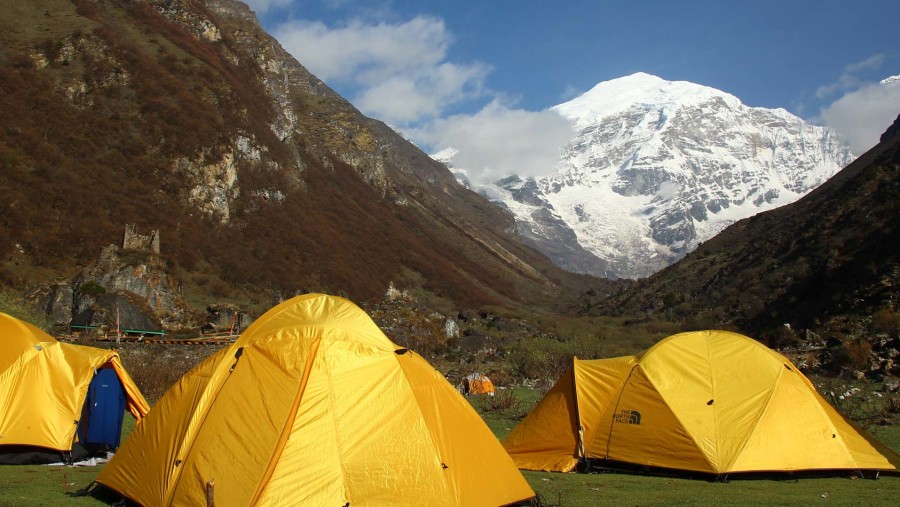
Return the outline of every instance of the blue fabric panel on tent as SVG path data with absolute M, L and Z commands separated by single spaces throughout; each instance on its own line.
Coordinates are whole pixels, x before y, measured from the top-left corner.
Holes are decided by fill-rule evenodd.
M 90 385 L 81 423 L 79 427 L 79 440 L 84 444 L 104 444 L 113 449 L 117 448 L 119 444 L 126 402 L 124 389 L 115 371 L 109 367 L 98 370 Z

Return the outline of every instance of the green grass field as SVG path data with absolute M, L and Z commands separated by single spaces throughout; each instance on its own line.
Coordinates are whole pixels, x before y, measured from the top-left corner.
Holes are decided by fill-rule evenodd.
M 840 505 L 897 505 L 900 500 L 900 476 L 883 476 L 877 480 L 854 478 L 849 474 L 844 477 L 788 479 L 733 479 L 725 484 L 696 479 L 617 473 L 567 474 L 523 471 L 524 476 L 545 505 L 574 506 L 615 505 Z M 0 507 L 61 506 L 88 506 L 103 507 L 118 498 L 72 497 L 68 495 L 89 485 L 99 471 L 98 467 L 26 466 L 0 466 Z M 518 389 L 514 392 L 521 401 L 518 406 L 502 410 L 485 410 L 484 400 L 470 398 L 498 439 L 502 438 L 519 422 L 521 415 L 532 407 L 539 395 L 534 390 Z M 877 427 L 874 433 L 877 438 L 895 450 L 900 450 L 900 426 Z M 130 431 L 133 421 L 127 415 L 125 433 Z

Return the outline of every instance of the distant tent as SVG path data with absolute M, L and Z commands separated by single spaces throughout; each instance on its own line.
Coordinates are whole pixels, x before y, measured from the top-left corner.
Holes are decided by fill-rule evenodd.
M 457 390 L 463 394 L 468 395 L 480 395 L 485 394 L 491 396 L 495 395 L 495 387 L 490 379 L 485 375 L 481 373 L 473 373 L 463 378 L 463 379 L 457 386 Z
M 147 414 L 149 406 L 124 368 L 116 351 L 59 342 L 38 328 L 4 313 L 0 313 L 0 463 L 10 464 L 60 461 L 86 455 L 93 452 L 118 447 L 123 415 L 126 409 L 139 420 Z
M 504 505 L 535 495 L 487 426 L 452 386 L 420 356 L 391 342 L 362 310 L 349 301 L 338 297 L 310 294 L 288 300 L 259 317 L 231 346 L 218 352 L 190 371 L 161 398 L 145 421 L 129 436 L 113 459 L 101 472 L 96 481 L 144 505 L 206 505 L 206 482 L 213 481 L 215 505 Z
M 811 383 L 788 359 L 750 338 L 730 332 L 706 331 L 672 335 L 637 356 L 585 361 L 578 360 L 524 420 L 502 442 L 520 469 L 571 471 L 582 458 L 708 473 L 719 475 L 743 472 L 819 470 L 827 469 L 896 470 L 900 457 L 846 420 L 819 395 Z

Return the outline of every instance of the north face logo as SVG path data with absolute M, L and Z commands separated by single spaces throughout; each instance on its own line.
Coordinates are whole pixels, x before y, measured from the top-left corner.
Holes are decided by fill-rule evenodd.
M 621 410 L 618 414 L 614 414 L 614 423 L 629 424 L 639 425 L 641 421 L 641 415 L 638 411 L 632 410 Z

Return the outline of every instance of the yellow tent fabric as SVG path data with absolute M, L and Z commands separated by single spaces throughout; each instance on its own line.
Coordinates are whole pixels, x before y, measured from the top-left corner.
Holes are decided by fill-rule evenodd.
M 496 389 L 492 381 L 485 375 L 481 373 L 473 373 L 466 376 L 457 386 L 457 390 L 463 394 L 472 395 L 481 395 L 485 394 L 491 396 L 495 395 Z
M 786 358 L 747 336 L 721 331 L 702 331 L 672 335 L 637 356 L 585 361 L 575 359 L 572 368 L 522 422 L 506 438 L 502 443 L 521 469 L 571 471 L 581 458 L 596 459 L 717 474 L 744 472 L 842 469 L 865 470 L 897 470 L 900 457 L 846 420 L 818 394 L 808 379 Z
M 97 368 L 111 366 L 116 372 L 125 390 L 127 408 L 139 421 L 149 412 L 149 406 L 124 368 L 116 351 L 59 342 L 35 326 L 4 313 L 0 313 L 0 445 L 17 445 L 36 446 L 59 451 L 70 451 L 76 438 L 77 427 L 90 383 Z
M 346 299 L 312 293 L 283 302 L 257 319 L 233 345 L 215 354 L 189 372 L 161 398 L 145 421 L 129 437 L 96 480 L 145 506 L 203 505 L 208 481 L 214 481 L 215 505 L 426 505 L 433 506 L 504 505 L 535 495 L 487 426 L 454 388 L 420 356 L 391 342 L 361 309 Z

